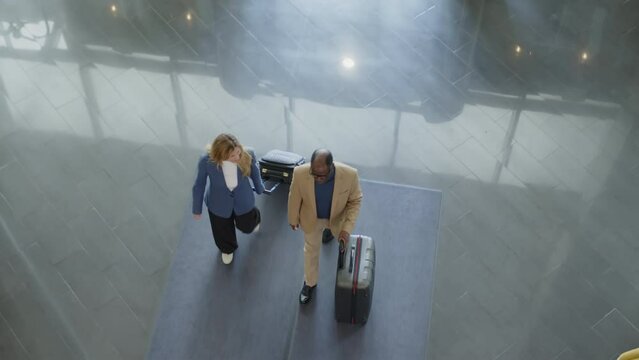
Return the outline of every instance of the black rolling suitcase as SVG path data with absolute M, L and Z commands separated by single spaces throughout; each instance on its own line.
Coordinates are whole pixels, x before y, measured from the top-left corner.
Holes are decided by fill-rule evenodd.
M 266 182 L 270 182 L 274 185 L 270 188 L 273 190 L 281 183 L 291 184 L 294 168 L 305 163 L 305 158 L 301 155 L 280 150 L 272 150 L 259 159 L 260 171 L 262 179 Z
M 363 324 L 367 322 L 371 308 L 374 284 L 375 251 L 374 242 L 370 237 L 361 235 L 351 235 L 348 241 L 343 247 L 340 241 L 340 252 L 336 277 L 335 294 L 335 317 L 338 322 L 346 322 L 354 324 Z

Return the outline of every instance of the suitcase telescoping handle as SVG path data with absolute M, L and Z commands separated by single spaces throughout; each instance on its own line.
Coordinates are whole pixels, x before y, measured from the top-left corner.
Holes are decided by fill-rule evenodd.
M 271 182 L 268 181 L 264 182 L 264 186 L 265 184 L 264 194 L 271 195 L 271 193 L 282 183 L 280 182 Z M 255 187 L 253 185 L 251 190 L 256 191 Z
M 264 181 L 265 188 L 264 193 L 269 195 L 282 183 L 280 182 Z
M 355 247 L 353 244 L 351 247 L 350 256 L 349 269 L 349 273 L 351 273 L 353 272 L 353 268 L 355 256 Z

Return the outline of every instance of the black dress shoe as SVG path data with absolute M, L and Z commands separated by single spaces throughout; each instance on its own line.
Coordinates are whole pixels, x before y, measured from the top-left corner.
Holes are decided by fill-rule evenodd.
M 311 287 L 311 286 L 306 285 L 305 281 L 304 284 L 299 296 L 299 300 L 300 304 L 305 304 L 309 303 L 312 299 L 314 291 L 317 286 L 317 285 Z
M 324 229 L 322 235 L 322 241 L 323 243 L 327 243 L 334 239 L 334 237 L 330 229 Z

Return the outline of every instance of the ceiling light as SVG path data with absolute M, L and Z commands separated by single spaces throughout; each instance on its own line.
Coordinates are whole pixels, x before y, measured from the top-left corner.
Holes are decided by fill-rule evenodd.
M 344 57 L 346 58 L 343 58 L 341 63 L 344 68 L 349 69 L 353 68 L 355 66 L 355 62 L 352 58 L 348 57 Z

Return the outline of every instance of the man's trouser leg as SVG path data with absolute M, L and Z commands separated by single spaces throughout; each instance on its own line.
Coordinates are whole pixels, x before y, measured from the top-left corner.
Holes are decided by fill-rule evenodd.
M 304 233 L 305 244 L 304 247 L 304 274 L 305 281 L 308 286 L 314 286 L 318 283 L 319 263 L 319 255 L 322 241 L 321 241 L 323 229 L 329 226 L 328 219 L 318 219 L 314 231 L 308 233 Z

